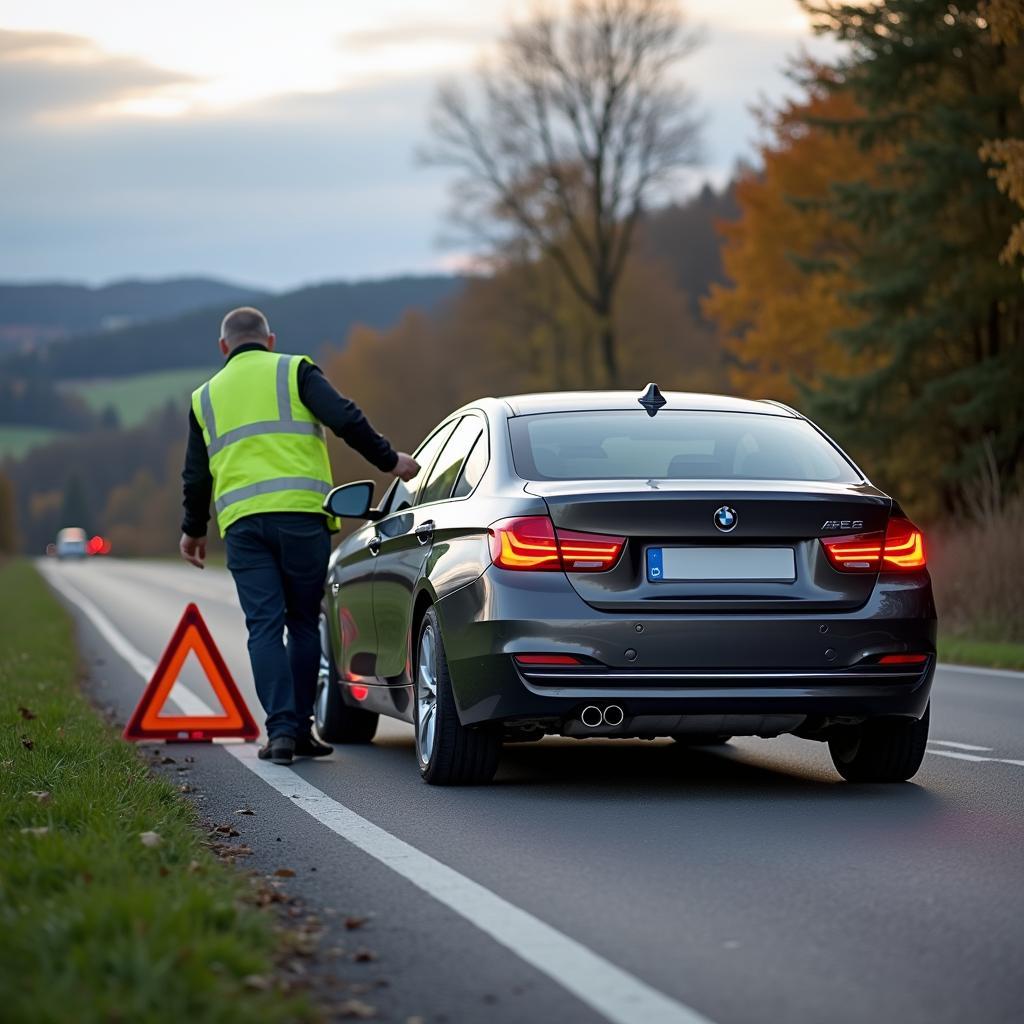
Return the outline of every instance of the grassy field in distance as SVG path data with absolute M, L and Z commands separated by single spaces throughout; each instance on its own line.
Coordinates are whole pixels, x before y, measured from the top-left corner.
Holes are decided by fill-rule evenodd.
M 8 425 L 0 425 L 0 462 L 6 457 L 19 458 L 31 449 L 60 435 L 61 431 L 52 428 Z
M 86 379 L 65 382 L 62 387 L 82 397 L 92 410 L 101 412 L 111 405 L 116 409 L 122 426 L 131 427 L 139 424 L 169 401 L 180 404 L 183 410 L 187 409 L 188 398 L 192 391 L 212 374 L 212 367 L 161 371 L 119 378 Z

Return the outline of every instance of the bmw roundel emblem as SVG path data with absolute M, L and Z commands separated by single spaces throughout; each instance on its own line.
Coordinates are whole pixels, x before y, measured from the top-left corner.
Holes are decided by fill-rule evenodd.
M 722 532 L 731 532 L 736 526 L 738 522 L 738 513 L 732 508 L 728 506 L 722 506 L 715 511 L 713 518 L 715 526 Z

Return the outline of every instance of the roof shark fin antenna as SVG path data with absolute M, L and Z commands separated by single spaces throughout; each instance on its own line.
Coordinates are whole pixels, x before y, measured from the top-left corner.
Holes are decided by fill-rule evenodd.
M 651 382 L 642 396 L 638 398 L 638 402 L 643 406 L 650 417 L 654 417 L 667 402 L 661 393 L 656 383 Z

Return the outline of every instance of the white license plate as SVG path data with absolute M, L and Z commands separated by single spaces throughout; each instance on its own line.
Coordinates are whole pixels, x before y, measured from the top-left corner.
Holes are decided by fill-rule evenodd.
M 652 547 L 647 549 L 647 575 L 650 582 L 693 581 L 793 581 L 796 577 L 794 552 L 792 548 L 776 547 L 765 548 L 743 547 Z

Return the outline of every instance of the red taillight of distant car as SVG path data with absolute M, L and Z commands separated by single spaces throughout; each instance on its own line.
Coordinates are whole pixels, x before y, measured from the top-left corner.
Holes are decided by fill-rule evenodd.
M 922 532 L 912 523 L 905 518 L 894 518 L 889 521 L 885 534 L 875 533 L 849 536 L 821 538 L 821 543 L 833 567 L 844 572 L 862 572 L 887 571 L 918 570 L 927 566 Z
M 515 570 L 544 571 L 601 572 L 612 568 L 618 560 L 626 540 L 622 537 L 572 531 L 556 530 L 551 520 L 544 516 L 530 516 L 502 520 L 489 527 L 492 563 L 499 568 Z

